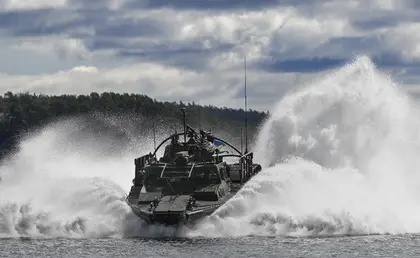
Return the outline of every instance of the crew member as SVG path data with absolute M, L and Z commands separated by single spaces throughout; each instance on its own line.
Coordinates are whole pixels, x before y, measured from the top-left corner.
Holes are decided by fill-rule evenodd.
M 172 136 L 171 143 L 165 147 L 164 158 L 165 161 L 169 162 L 171 159 L 171 158 L 175 156 L 175 153 L 181 150 L 182 150 L 182 146 L 179 142 L 179 137 L 176 133 Z

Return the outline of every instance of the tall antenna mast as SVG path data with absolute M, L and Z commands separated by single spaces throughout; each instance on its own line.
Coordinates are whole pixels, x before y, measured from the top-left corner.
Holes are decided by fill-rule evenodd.
M 153 127 L 153 135 L 154 149 L 156 149 L 156 141 L 155 126 L 155 118 L 153 118 L 152 121 L 153 125 L 152 123 Z
M 201 107 L 202 106 L 198 105 L 198 125 L 200 131 L 201 129 Z
M 186 109 L 184 108 L 181 109 L 183 115 L 183 119 L 184 135 L 184 143 L 186 143 Z
M 245 155 L 248 151 L 248 138 L 247 121 L 247 92 L 246 75 L 246 55 L 244 58 L 244 82 L 245 94 L 245 114 Z
M 243 153 L 243 128 L 241 128 L 241 134 L 240 138 L 241 148 L 241 153 Z

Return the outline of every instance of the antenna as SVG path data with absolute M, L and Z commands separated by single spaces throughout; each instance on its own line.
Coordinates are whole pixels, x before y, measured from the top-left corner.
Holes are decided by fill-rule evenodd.
M 240 138 L 241 146 L 241 153 L 243 153 L 243 128 L 241 128 L 241 134 Z
M 246 75 L 246 55 L 244 58 L 244 82 L 245 94 L 244 92 L 245 98 L 245 132 L 245 155 L 248 151 L 248 139 L 247 120 L 247 92 Z
M 198 125 L 200 131 L 201 129 L 201 107 L 202 106 L 198 105 Z
M 184 143 L 186 143 L 186 112 L 185 108 L 182 108 L 181 110 L 183 115 L 183 119 L 184 133 Z
M 154 149 L 156 149 L 156 142 L 155 127 L 155 118 L 153 118 L 152 121 L 153 131 L 153 135 Z

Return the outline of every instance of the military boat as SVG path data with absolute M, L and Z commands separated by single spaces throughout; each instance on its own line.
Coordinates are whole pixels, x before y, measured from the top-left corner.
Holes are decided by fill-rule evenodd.
M 248 181 L 262 170 L 261 165 L 253 163 L 253 152 L 243 152 L 228 142 L 210 133 L 200 129 L 198 132 L 185 123 L 185 109 L 183 109 L 184 121 L 184 132 L 171 135 L 160 143 L 153 152 L 134 159 L 135 173 L 132 186 L 126 200 L 135 214 L 150 224 L 158 223 L 168 225 L 193 224 L 202 218 L 211 214 L 236 194 L 244 185 Z M 163 156 L 158 159 L 157 152 L 167 142 Z M 222 151 L 223 147 L 229 147 L 233 150 L 229 152 Z M 234 159 L 234 162 L 226 162 L 227 158 Z M 183 135 L 183 141 L 178 140 Z

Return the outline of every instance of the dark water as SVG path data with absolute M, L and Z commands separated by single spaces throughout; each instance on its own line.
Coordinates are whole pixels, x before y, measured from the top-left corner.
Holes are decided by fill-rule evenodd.
M 99 239 L 4 239 L 0 240 L 0 257 L 7 257 L 197 257 L 201 258 L 208 257 L 347 257 L 420 257 L 420 235 L 402 235 L 396 236 L 380 235 L 374 236 L 337 237 L 313 238 L 259 237 L 223 238 L 208 239 L 204 238 L 183 239 L 179 238 L 161 238 Z

